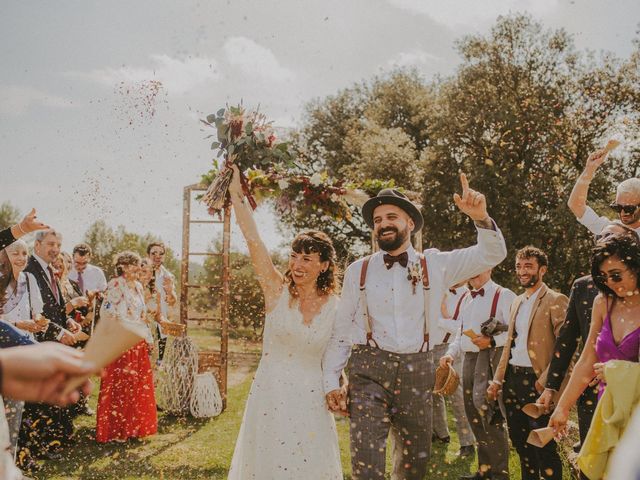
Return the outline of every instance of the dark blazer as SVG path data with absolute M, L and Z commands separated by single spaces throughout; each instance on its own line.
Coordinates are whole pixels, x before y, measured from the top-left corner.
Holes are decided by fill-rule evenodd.
M 546 387 L 556 390 L 559 390 L 575 353 L 580 339 L 584 343 L 588 337 L 591 320 L 593 302 L 598 292 L 590 275 L 577 279 L 572 286 L 565 320 L 555 344 L 554 353 L 549 369 Z
M 8 228 L 1 231 L 0 232 L 0 250 L 3 249 L 14 242 L 16 240 L 11 232 L 11 228 Z
M 66 328 L 67 315 L 66 315 L 64 298 L 61 291 L 57 280 L 55 280 L 55 286 L 58 290 L 60 302 L 57 302 L 49 284 L 48 276 L 38 261 L 30 255 L 25 271 L 31 273 L 35 278 L 39 287 L 43 302 L 43 315 L 53 323 L 63 328 Z M 45 332 L 35 334 L 38 341 L 55 340 L 60 330 L 54 326 L 49 326 Z

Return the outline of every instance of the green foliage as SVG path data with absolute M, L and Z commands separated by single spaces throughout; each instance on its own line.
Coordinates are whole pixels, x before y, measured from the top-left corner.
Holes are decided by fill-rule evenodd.
M 423 151 L 429 143 L 429 124 L 435 102 L 433 87 L 425 83 L 415 71 L 395 71 L 388 75 L 374 78 L 370 84 L 361 83 L 322 100 L 316 100 L 307 106 L 302 128 L 293 136 L 295 148 L 300 152 L 300 163 L 310 171 L 327 170 L 330 175 L 358 185 L 370 195 L 376 195 L 380 189 L 396 185 L 408 190 L 421 190 L 421 180 L 424 174 Z M 312 228 L 324 231 L 333 239 L 338 255 L 345 263 L 367 251 L 370 245 L 370 232 L 360 215 L 358 208 L 352 207 L 352 218 L 337 222 L 328 217 L 305 210 L 282 218 L 288 227 L 296 231 Z
M 127 250 L 133 251 L 137 253 L 143 258 L 147 256 L 146 249 L 149 243 L 163 241 L 158 237 L 149 233 L 142 235 L 136 233 L 128 232 L 123 226 L 119 226 L 115 229 L 109 226 L 102 220 L 98 220 L 91 225 L 85 234 L 84 241 L 92 247 L 93 254 L 92 259 L 92 263 L 102 268 L 109 280 L 115 273 L 113 262 L 116 255 L 121 252 Z M 179 262 L 171 248 L 167 247 L 164 264 L 166 268 L 172 272 L 178 280 L 180 277 L 180 266 Z
M 239 252 L 230 252 L 230 326 L 232 330 L 243 329 L 251 329 L 254 337 L 261 336 L 265 313 L 264 296 L 256 277 L 250 258 L 247 254 Z M 208 256 L 205 261 L 203 270 L 195 276 L 197 284 L 222 285 L 222 256 Z M 203 289 L 195 293 L 190 304 L 201 312 L 219 311 L 221 298 L 219 289 L 211 293 Z M 276 254 L 273 258 L 274 263 L 283 271 L 285 260 Z M 221 245 L 217 244 L 209 248 L 209 252 L 221 252 Z
M 566 205 L 568 195 L 590 152 L 606 143 L 607 136 L 623 115 L 638 114 L 632 91 L 638 84 L 638 71 L 626 68 L 624 62 L 608 56 L 597 61 L 575 52 L 571 37 L 564 31 L 545 31 L 529 17 L 518 15 L 499 19 L 489 35 L 468 37 L 457 43 L 463 62 L 455 76 L 439 87 L 437 112 L 430 129 L 434 142 L 425 152 L 426 170 L 423 193 L 426 237 L 429 244 L 446 249 L 471 243 L 474 233 L 467 218 L 460 214 L 450 200 L 451 194 L 459 189 L 459 171 L 467 172 L 472 187 L 486 195 L 490 213 L 504 233 L 509 249 L 509 256 L 495 274 L 501 284 L 514 286 L 515 280 L 512 272 L 515 250 L 527 244 L 542 247 L 550 256 L 549 283 L 566 291 L 574 277 L 587 269 L 591 239 L 585 228 L 578 224 Z M 620 158 L 611 158 L 591 187 L 591 197 L 606 199 L 613 193 L 613 183 L 634 173 Z
M 0 230 L 8 228 L 14 225 L 20 221 L 21 217 L 20 211 L 15 207 L 8 201 L 4 201 L 0 206 Z
M 624 130 L 626 139 L 637 138 L 640 128 L 640 46 L 626 61 L 607 54 L 600 57 L 575 50 L 572 37 L 562 30 L 548 31 L 525 14 L 500 17 L 489 34 L 464 37 L 456 44 L 463 61 L 453 77 L 426 82 L 413 71 L 397 71 L 354 86 L 308 105 L 303 125 L 293 138 L 305 164 L 311 171 L 325 169 L 331 174 L 347 181 L 378 178 L 420 193 L 425 218 L 424 245 L 447 250 L 473 244 L 476 232 L 468 218 L 457 211 L 451 195 L 460 189 L 459 174 L 462 170 L 470 177 L 471 187 L 486 195 L 489 211 L 505 235 L 510 255 L 495 273 L 498 282 L 514 287 L 513 258 L 516 249 L 531 243 L 546 250 L 551 260 L 549 284 L 566 291 L 574 277 L 586 271 L 591 239 L 586 229 L 578 224 L 566 205 L 568 195 L 589 153 L 605 144 L 611 134 Z M 284 216 L 287 227 L 295 231 L 310 228 L 322 229 L 332 237 L 343 260 L 362 254 L 370 244 L 370 232 L 355 208 L 352 220 L 337 223 L 325 217 L 303 214 Z M 630 145 L 625 156 L 611 156 L 592 184 L 590 203 L 601 213 L 613 194 L 615 184 L 622 179 L 638 175 L 640 167 L 638 146 Z

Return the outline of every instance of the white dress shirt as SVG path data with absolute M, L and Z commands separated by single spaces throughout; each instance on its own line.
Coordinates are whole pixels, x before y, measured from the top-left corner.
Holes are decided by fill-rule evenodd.
M 0 319 L 15 326 L 16 322 L 32 319 L 32 315 L 42 314 L 44 303 L 43 302 L 37 281 L 32 274 L 22 271 L 19 275 L 16 288 L 19 292 L 23 292 L 21 297 L 17 304 L 8 310 L 9 303 L 5 304 L 3 311 L 0 315 Z M 35 340 L 34 333 L 15 327 L 19 330 L 30 337 L 31 339 Z M 27 288 L 27 281 L 29 284 L 29 288 Z
M 162 264 L 155 272 L 155 289 L 159 292 L 160 302 L 160 312 L 168 321 L 169 317 L 169 306 L 167 300 L 167 294 L 164 288 L 164 282 L 165 278 L 172 278 L 174 287 L 173 293 L 176 297 L 175 286 L 175 276 Z M 162 328 L 159 324 L 158 326 L 160 338 L 166 338 L 166 334 L 163 332 Z
M 471 329 L 477 334 L 481 336 L 481 325 L 489 319 L 494 298 L 498 285 L 490 279 L 481 288 L 485 290 L 483 295 L 477 295 L 474 299 L 470 293 L 463 301 L 458 318 L 460 322 L 455 336 L 448 349 L 447 354 L 456 358 L 463 352 L 480 352 L 479 347 L 474 344 L 468 336 L 461 332 Z M 495 317 L 497 321 L 508 326 L 511 305 L 516 297 L 515 293 L 506 288 L 502 287 L 498 301 Z M 505 345 L 508 335 L 506 331 L 493 337 L 497 347 L 501 347 Z
M 34 252 L 33 256 L 43 269 L 48 280 L 48 286 L 50 290 L 53 294 L 52 288 L 57 288 L 57 280 L 53 283 L 49 269 L 49 264 L 44 260 L 36 254 Z M 64 330 L 60 330 L 56 337 L 58 341 L 63 337 L 65 332 Z M 59 298 L 61 303 L 59 304 L 64 304 L 64 300 L 61 292 L 59 290 Z M 55 285 L 52 287 L 51 285 Z M 54 298 L 55 300 L 55 293 Z
M 104 273 L 102 269 L 92 264 L 87 264 L 85 269 L 82 274 L 83 282 L 83 294 L 89 291 L 105 291 L 107 287 L 107 281 Z M 68 276 L 71 281 L 78 282 L 78 273 L 74 266 L 70 271 Z
M 517 333 L 514 346 L 511 352 L 511 357 L 508 363 L 515 366 L 528 367 L 533 367 L 529 356 L 528 349 L 529 320 L 531 315 L 533 306 L 539 293 L 543 289 L 539 287 L 530 297 L 523 299 L 516 315 L 515 324 L 515 332 Z
M 33 256 L 43 269 L 47 277 L 49 285 L 53 284 L 49 268 L 49 263 L 48 263 L 36 254 L 34 252 Z
M 383 261 L 384 252 L 380 251 L 371 256 L 366 279 L 366 292 L 369 314 L 371 319 L 373 338 L 381 350 L 397 353 L 414 353 L 419 351 L 423 343 L 425 318 L 424 313 L 424 298 L 421 280 L 416 286 L 414 294 L 411 283 L 407 278 L 408 270 L 396 263 L 388 271 Z M 428 296 L 430 337 L 439 341 L 445 334 L 438 324 L 438 320 L 441 315 L 441 300 L 446 290 L 452 286 L 492 268 L 505 258 L 507 253 L 503 235 L 494 225 L 495 230 L 478 228 L 478 243 L 473 246 L 448 252 L 431 249 L 424 251 L 426 259 L 430 283 Z M 365 320 L 359 294 L 359 281 L 363 259 L 359 259 L 347 268 L 343 283 L 343 289 L 332 334 L 323 359 L 324 384 L 326 392 L 339 388 L 340 375 L 348 360 L 353 344 L 366 344 L 366 333 Z M 419 262 L 416 251 L 411 246 L 407 251 L 410 263 Z M 433 347 L 437 341 L 433 340 L 428 347 Z
M 468 287 L 462 286 L 455 289 L 455 293 L 448 290 L 445 294 L 445 296 L 443 300 L 449 317 L 440 316 L 438 320 L 438 325 L 445 334 L 445 336 L 440 339 L 434 338 L 435 345 L 444 344 L 444 339 L 448 333 L 450 336 L 446 343 L 448 343 L 453 340 L 453 336 L 460 330 L 460 323 L 459 318 L 454 320 L 453 317 L 458 303 L 463 295 L 469 291 Z
M 614 221 L 604 216 L 598 216 L 597 214 L 591 207 L 587 206 L 584 213 L 582 217 L 577 219 L 578 221 L 595 235 L 599 235 L 605 226 L 613 222 Z M 640 227 L 635 229 L 636 233 L 640 236 Z

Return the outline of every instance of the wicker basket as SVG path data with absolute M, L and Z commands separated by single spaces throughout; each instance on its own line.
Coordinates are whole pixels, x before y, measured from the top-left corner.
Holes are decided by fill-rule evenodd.
M 178 337 L 183 336 L 186 332 L 187 325 L 181 323 L 169 322 L 168 321 L 161 324 L 162 332 L 168 335 Z
M 217 376 L 220 365 L 220 354 L 216 352 L 210 351 L 198 351 L 198 373 L 214 372 Z
M 433 393 L 447 396 L 453 394 L 458 387 L 459 383 L 459 376 L 451 365 L 447 365 L 443 367 L 442 366 L 436 367 L 435 378 L 435 383 Z

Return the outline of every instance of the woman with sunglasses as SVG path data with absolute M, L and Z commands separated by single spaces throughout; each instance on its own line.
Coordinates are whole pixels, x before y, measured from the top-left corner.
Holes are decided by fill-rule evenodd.
M 569 382 L 550 419 L 549 426 L 554 428 L 555 435 L 560 436 L 565 434 L 570 409 L 588 385 L 595 381 L 600 381 L 598 397 L 601 397 L 606 386 L 602 376 L 605 363 L 612 359 L 639 362 L 640 338 L 640 246 L 636 235 L 620 234 L 607 237 L 597 244 L 593 251 L 591 268 L 594 282 L 600 292 L 594 302 L 589 335 Z

